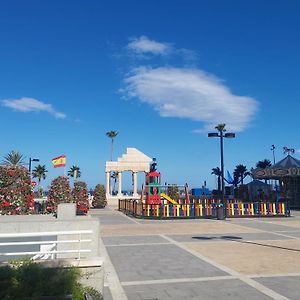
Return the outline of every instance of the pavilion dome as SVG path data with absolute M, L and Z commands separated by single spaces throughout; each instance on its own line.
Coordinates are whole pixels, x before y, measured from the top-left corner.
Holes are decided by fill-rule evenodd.
M 300 160 L 299 160 L 295 158 L 290 155 L 287 155 L 285 158 L 275 164 L 271 167 L 272 169 L 279 168 L 289 169 L 290 168 L 300 168 Z

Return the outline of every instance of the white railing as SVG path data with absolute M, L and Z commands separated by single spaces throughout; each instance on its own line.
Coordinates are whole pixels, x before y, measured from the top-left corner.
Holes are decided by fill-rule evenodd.
M 70 254 L 75 253 L 77 254 L 76 258 L 81 259 L 81 253 L 89 253 L 93 250 L 89 249 L 82 248 L 82 243 L 91 243 L 93 239 L 83 239 L 81 235 L 91 234 L 94 232 L 91 230 L 78 230 L 76 231 L 60 231 L 42 232 L 20 233 L 14 233 L 0 234 L 0 239 L 10 238 L 26 238 L 30 237 L 63 236 L 68 236 L 72 235 L 76 236 L 72 239 L 70 239 L 43 241 L 22 241 L 4 242 L 0 242 L 0 256 L 15 256 L 34 255 L 31 259 L 55 259 L 57 254 L 62 254 L 66 253 Z M 36 251 L 2 252 L 1 249 L 2 246 L 21 246 L 23 245 L 40 245 L 40 250 Z M 57 249 L 57 246 L 63 244 L 61 245 L 72 244 L 76 245 L 71 249 Z

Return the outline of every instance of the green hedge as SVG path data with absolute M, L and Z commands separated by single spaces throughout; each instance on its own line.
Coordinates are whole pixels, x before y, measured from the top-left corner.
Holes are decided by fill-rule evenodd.
M 46 268 L 39 264 L 28 261 L 14 265 L 0 266 L 0 300 L 30 300 L 38 300 L 43 299 L 43 296 L 51 296 L 56 298 L 54 299 L 64 299 L 68 295 L 72 295 L 74 300 L 84 300 L 86 294 L 90 295 L 93 300 L 103 300 L 102 294 L 90 287 L 83 287 L 79 282 L 80 274 L 80 270 L 74 267 L 68 268 Z

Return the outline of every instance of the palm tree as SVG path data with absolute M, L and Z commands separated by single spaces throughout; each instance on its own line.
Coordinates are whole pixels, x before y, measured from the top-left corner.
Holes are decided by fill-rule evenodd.
M 212 168 L 212 173 L 210 174 L 217 176 L 218 188 L 218 192 L 222 191 L 221 190 L 221 175 L 222 177 L 221 171 L 219 167 L 215 167 L 217 168 Z
M 215 126 L 215 129 L 219 131 L 220 132 L 224 132 L 227 130 L 225 128 L 226 124 L 224 123 L 220 123 L 222 124 L 217 124 L 219 125 Z
M 19 166 L 24 165 L 24 161 L 25 157 L 18 151 L 12 150 L 11 152 L 4 156 L 4 161 L 3 159 L 2 164 L 12 166 Z
M 41 179 L 45 180 L 46 178 L 46 173 L 49 171 L 47 170 L 45 165 L 41 166 L 43 165 L 39 165 L 35 167 L 32 172 L 32 177 L 34 178 L 38 178 L 38 190 L 41 195 L 42 193 L 40 187 L 40 185 Z
M 118 134 L 118 132 L 116 131 L 110 131 L 105 134 L 110 138 L 111 138 L 111 143 L 112 141 L 111 146 L 111 159 L 110 159 L 112 162 L 113 155 L 114 139 Z
M 115 193 L 115 189 L 116 183 L 118 180 L 118 176 L 119 172 L 112 172 L 111 176 L 110 177 L 114 180 L 113 191 L 112 190 L 113 194 Z
M 70 168 L 68 172 L 68 176 L 72 177 L 76 181 L 77 178 L 80 177 L 81 177 L 81 172 L 79 167 L 74 165 L 71 167 Z
M 239 166 L 238 164 L 234 170 L 233 175 L 234 173 L 234 178 L 236 185 L 237 185 L 240 181 L 243 186 L 243 180 L 244 180 L 246 176 L 250 175 L 250 172 L 247 171 L 247 167 L 241 164 L 239 164 Z
M 256 167 L 259 168 L 260 168 L 264 169 L 272 166 L 272 164 L 270 160 L 266 159 L 262 160 L 264 161 L 259 161 L 256 163 Z
M 265 160 L 259 161 L 256 163 L 256 168 L 266 169 L 267 168 L 271 167 L 272 165 L 271 161 L 267 159 L 263 159 Z M 267 184 L 267 179 L 265 179 L 265 183 Z

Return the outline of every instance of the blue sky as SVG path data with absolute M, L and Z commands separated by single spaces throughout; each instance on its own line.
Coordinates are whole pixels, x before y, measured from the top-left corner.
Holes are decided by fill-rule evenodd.
M 192 187 L 200 187 L 205 179 L 211 189 L 215 187 L 215 179 L 211 174 L 211 169 L 219 165 L 219 139 L 207 139 L 207 133 L 218 123 L 225 122 L 229 130 L 236 132 L 236 139 L 225 141 L 225 169 L 231 172 L 237 164 L 244 164 L 250 169 L 258 161 L 266 158 L 272 160 L 271 144 L 275 145 L 276 160 L 283 159 L 283 146 L 296 149 L 295 157 L 299 158 L 299 134 L 300 64 L 299 55 L 300 1 L 241 1 L 235 0 L 191 1 L 187 0 L 143 1 L 11 1 L 0 2 L 0 109 L 2 128 L 1 156 L 16 148 L 27 157 L 37 157 L 49 170 L 48 177 L 44 185 L 48 185 L 54 177 L 62 174 L 62 169 L 53 169 L 50 159 L 66 153 L 68 166 L 77 165 L 82 169 L 82 178 L 92 188 L 98 183 L 104 183 L 104 166 L 110 155 L 110 140 L 105 136 L 106 131 L 115 130 L 119 132 L 115 142 L 115 158 L 125 152 L 127 147 L 135 147 L 151 157 L 156 157 L 164 182 L 183 184 L 187 182 Z M 129 188 L 129 173 L 125 180 Z

